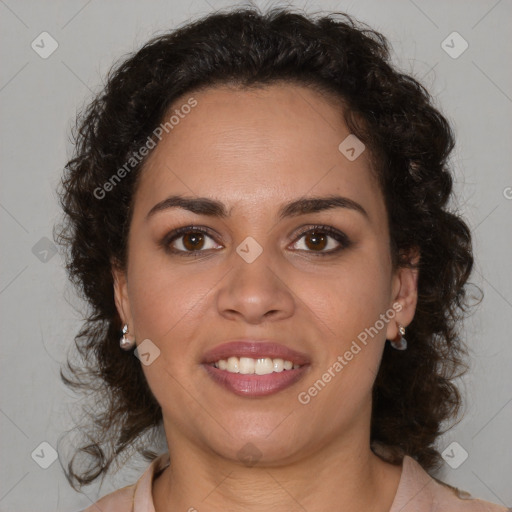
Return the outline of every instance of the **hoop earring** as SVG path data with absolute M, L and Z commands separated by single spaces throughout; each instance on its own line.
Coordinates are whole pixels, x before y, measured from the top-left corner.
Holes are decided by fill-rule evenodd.
M 401 350 L 402 351 L 407 349 L 407 341 L 404 336 L 405 334 L 405 328 L 400 324 L 399 323 L 398 332 L 399 330 L 399 335 L 393 340 L 389 340 L 392 347 L 397 350 Z
M 120 339 L 120 348 L 126 351 L 128 351 L 135 347 L 135 339 L 129 339 L 126 335 L 128 331 L 128 324 L 124 324 L 122 331 L 122 335 Z

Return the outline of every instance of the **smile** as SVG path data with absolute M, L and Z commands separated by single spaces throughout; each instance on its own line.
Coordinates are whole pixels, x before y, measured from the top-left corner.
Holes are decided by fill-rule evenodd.
M 271 395 L 281 391 L 293 385 L 302 378 L 309 365 L 305 365 L 286 370 L 259 375 L 254 373 L 250 374 L 237 373 L 233 373 L 227 370 L 222 370 L 211 364 L 203 365 L 203 366 L 213 381 L 229 391 L 240 396 L 249 397 L 261 397 Z
M 255 359 L 247 357 L 237 357 L 233 356 L 226 359 L 221 359 L 211 364 L 216 368 L 232 373 L 238 373 L 246 375 L 256 374 L 257 375 L 266 375 L 274 372 L 277 373 L 299 368 L 301 365 L 295 364 L 291 361 L 280 358 L 270 358 L 268 357 Z
M 310 361 L 307 355 L 296 351 L 272 340 L 237 340 L 217 346 L 206 353 L 203 358 L 202 365 L 211 379 L 225 389 L 240 396 L 249 397 L 261 397 L 271 395 L 290 387 L 303 377 L 310 367 Z

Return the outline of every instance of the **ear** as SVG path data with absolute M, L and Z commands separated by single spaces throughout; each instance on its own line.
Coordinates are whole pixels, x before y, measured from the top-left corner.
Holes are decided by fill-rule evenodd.
M 129 329 L 132 333 L 134 330 L 132 323 L 132 319 L 128 295 L 128 288 L 126 272 L 113 262 L 111 268 L 114 284 L 114 297 L 117 310 L 123 325 L 126 323 L 129 325 Z
M 418 283 L 418 268 L 399 267 L 395 272 L 392 279 L 392 301 L 390 305 L 396 311 L 395 320 L 387 324 L 386 338 L 392 340 L 398 336 L 398 323 L 405 327 L 411 323 L 414 317 L 417 303 L 418 295 L 417 283 Z M 408 260 L 416 266 L 419 262 L 420 258 L 419 248 L 414 248 L 408 254 Z

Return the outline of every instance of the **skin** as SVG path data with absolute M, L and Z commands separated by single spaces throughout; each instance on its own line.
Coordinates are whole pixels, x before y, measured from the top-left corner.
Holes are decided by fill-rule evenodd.
M 188 95 L 173 105 L 178 108 L 192 95 L 199 104 L 161 140 L 147 161 L 135 197 L 133 218 L 129 234 L 127 272 L 113 266 L 115 297 L 120 316 L 138 343 L 149 338 L 160 350 L 160 356 L 143 369 L 151 389 L 162 408 L 171 464 L 152 484 L 156 512 L 171 510 L 246 511 L 293 510 L 309 512 L 343 510 L 389 511 L 399 483 L 402 468 L 385 462 L 370 450 L 371 393 L 386 340 L 397 338 L 398 323 L 406 326 L 412 321 L 417 301 L 417 270 L 392 268 L 385 202 L 371 171 L 368 150 L 351 163 L 337 148 L 350 133 L 334 100 L 300 85 L 277 84 L 256 90 L 238 90 L 222 86 Z M 204 352 L 218 344 L 243 337 L 272 338 L 311 357 L 311 365 L 303 380 L 275 394 L 256 398 L 237 396 L 213 382 L 200 364 Z M 298 402 L 298 393 L 306 391 L 351 345 L 360 332 L 374 324 L 395 302 L 403 308 L 306 406 Z M 349 198 L 363 206 L 369 217 L 349 208 L 337 208 L 277 221 L 276 216 L 280 204 L 306 196 L 324 196 L 335 193 Z M 146 218 L 152 207 L 173 193 L 221 200 L 232 215 L 220 220 L 173 207 Z M 213 236 L 205 235 L 198 258 L 169 254 L 159 243 L 172 229 L 191 225 L 209 227 Z M 316 224 L 327 225 L 345 233 L 353 243 L 339 252 L 323 257 L 317 254 L 341 245 L 331 237 L 318 249 L 298 229 Z M 264 250 L 250 265 L 235 250 L 250 235 Z M 249 442 L 261 452 L 257 465 L 248 467 L 236 455 Z M 183 250 L 191 246 L 190 236 L 173 241 L 173 247 Z

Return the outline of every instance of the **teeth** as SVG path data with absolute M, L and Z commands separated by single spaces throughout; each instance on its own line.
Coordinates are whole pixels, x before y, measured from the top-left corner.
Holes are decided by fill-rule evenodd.
M 240 368 L 239 372 L 242 374 L 254 374 L 255 370 L 255 360 L 251 358 L 243 357 L 239 359 L 239 368 Z
M 283 371 L 284 367 L 284 363 L 283 359 L 278 358 L 273 360 L 273 371 L 275 372 L 279 372 Z
M 239 359 L 236 357 L 229 357 L 227 361 L 227 370 L 232 373 L 239 373 Z
M 254 373 L 258 375 L 264 375 L 269 374 L 273 372 L 274 365 L 273 364 L 273 360 L 269 358 L 261 358 L 256 361 L 254 368 Z
M 274 372 L 278 373 L 287 370 L 300 368 L 300 365 L 294 364 L 290 361 L 279 358 L 260 358 L 256 359 L 245 357 L 240 358 L 232 356 L 227 359 L 222 359 L 214 363 L 213 366 L 222 370 L 225 370 L 231 373 L 250 374 L 265 375 Z

